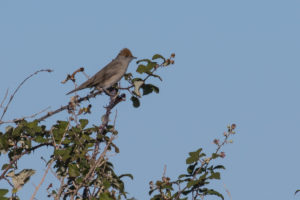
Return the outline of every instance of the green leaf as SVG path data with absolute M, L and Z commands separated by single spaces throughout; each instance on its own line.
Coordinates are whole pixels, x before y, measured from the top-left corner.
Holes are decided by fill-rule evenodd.
M 191 164 L 199 160 L 198 159 L 196 156 L 192 156 L 186 159 L 186 164 Z
M 41 136 L 36 136 L 33 140 L 38 143 L 44 143 L 48 141 L 48 139 L 46 139 Z
M 15 138 L 21 135 L 22 129 L 23 128 L 21 124 L 15 128 L 12 133 L 12 136 Z
M 213 153 L 211 157 L 212 159 L 216 159 L 216 158 L 220 157 L 219 154 L 215 153 Z
M 54 155 L 57 156 L 61 156 L 61 158 L 64 162 L 65 161 L 70 158 L 74 156 L 70 155 L 71 151 L 70 149 L 56 149 L 58 150 L 54 150 Z
M 148 73 L 149 72 L 155 67 L 156 67 L 157 63 L 155 62 L 150 62 L 149 64 L 148 62 L 147 69 Z
M 189 188 L 199 183 L 201 180 L 192 180 L 188 182 L 187 187 Z
M 143 89 L 143 95 L 146 95 L 152 93 L 152 92 L 159 93 L 159 88 L 157 86 L 150 84 L 144 84 L 140 87 Z
M 114 199 L 110 197 L 108 193 L 101 193 L 99 197 L 99 199 L 104 200 L 114 200 Z
M 10 164 L 3 164 L 2 166 L 2 170 L 6 169 L 9 165 Z M 12 166 L 9 167 L 12 168 Z
M 65 131 L 67 127 L 69 124 L 69 122 L 67 121 L 58 121 L 58 128 Z
M 123 174 L 119 176 L 120 180 L 122 177 L 128 177 L 132 179 L 133 181 L 134 178 L 132 174 Z
M 30 134 L 34 136 L 34 134 L 38 133 L 36 132 L 41 132 L 42 130 L 43 129 L 39 126 L 38 125 L 38 120 L 35 120 L 32 122 L 27 123 L 27 128 L 28 126 L 31 130 L 30 131 L 31 133 Z
M 69 169 L 68 167 L 69 171 L 68 169 L 69 173 L 69 176 L 72 177 L 76 177 L 80 175 L 80 173 L 78 167 L 74 164 L 69 164 Z
M 141 74 L 146 72 L 147 70 L 147 66 L 140 64 L 142 65 L 139 65 L 136 71 L 137 72 Z
M 155 62 L 149 62 L 146 66 L 141 64 L 142 65 L 139 65 L 136 71 L 141 74 L 144 73 L 150 73 L 151 75 L 151 70 L 158 64 Z
M 5 129 L 5 134 L 11 135 L 13 131 L 14 128 L 11 126 L 7 126 Z
M 107 189 L 111 186 L 110 182 L 108 180 L 104 180 L 103 183 L 104 188 Z
M 0 197 L 4 197 L 9 191 L 10 190 L 4 189 L 0 189 Z
M 140 106 L 140 102 L 138 98 L 134 96 L 132 96 L 131 99 L 132 102 L 134 107 L 137 108 Z
M 193 172 L 197 163 L 192 164 L 194 165 L 189 165 L 187 169 L 187 172 L 191 175 Z
M 114 144 L 112 142 L 111 146 L 113 146 L 115 150 L 115 153 L 119 153 L 120 151 L 118 147 Z
M 88 123 L 88 120 L 86 119 L 80 119 L 79 121 L 82 129 L 84 129 Z
M 198 161 L 200 157 L 200 153 L 202 150 L 202 148 L 198 149 L 197 151 L 193 152 L 191 152 L 189 153 L 190 157 L 186 159 L 186 164 L 191 164 Z
M 147 62 L 148 63 L 152 61 L 149 59 L 142 59 L 135 62 L 138 64 L 141 62 Z
M 212 195 L 220 197 L 222 200 L 224 200 L 224 199 L 223 195 L 216 191 L 212 189 L 206 189 L 208 190 L 203 193 L 205 194 Z
M 210 179 L 218 179 L 219 181 L 220 177 L 220 173 L 219 172 L 215 172 L 214 174 L 213 172 L 209 178 Z
M 159 59 L 159 58 L 164 60 L 165 62 L 165 58 L 161 55 L 159 54 L 155 54 L 152 58 L 152 60 Z
M 215 170 L 216 169 L 224 169 L 225 171 L 225 167 L 222 165 L 218 165 L 212 168 Z
M 299 191 L 300 193 L 300 189 L 299 189 L 295 191 L 295 196 Z
M 190 176 L 191 175 L 182 174 L 178 176 L 178 179 L 182 179 L 181 178 Z
M 0 148 L 1 152 L 0 150 L 1 153 L 5 153 L 8 149 L 9 147 L 9 143 L 7 138 L 3 136 L 0 136 Z

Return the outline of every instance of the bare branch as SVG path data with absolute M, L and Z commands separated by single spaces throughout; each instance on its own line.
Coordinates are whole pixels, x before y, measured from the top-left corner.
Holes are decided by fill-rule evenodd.
M 75 82 L 75 77 L 76 73 L 80 72 L 84 72 L 84 68 L 82 67 L 78 69 L 71 74 L 73 75 L 68 74 L 66 78 L 66 79 L 61 82 L 63 84 L 67 82 L 69 80 L 73 80 L 71 81 Z
M 32 118 L 33 118 L 49 109 L 50 107 L 50 106 L 36 113 L 29 116 L 21 117 L 23 118 L 18 118 L 8 121 L 0 121 L 0 125 L 6 123 L 16 123 L 21 121 L 25 119 Z
M 231 200 L 232 200 L 232 197 L 230 192 L 227 188 L 225 184 L 226 183 L 223 183 L 224 187 L 225 190 L 230 199 Z
M 14 186 L 7 177 L 4 177 L 4 178 L 8 183 L 10 186 L 14 188 Z
M 116 108 L 116 113 L 115 114 L 113 126 L 115 127 L 117 117 L 118 113 L 117 109 Z
M 16 156 L 14 156 L 14 157 L 6 167 L 2 173 L 0 177 L 0 180 L 6 177 L 5 176 L 5 175 L 10 168 L 12 167 L 13 163 L 14 163 L 24 155 L 31 152 L 32 151 L 43 146 L 50 146 L 53 144 L 51 143 L 44 143 L 40 144 L 29 149 L 27 149 L 20 154 Z
M 165 165 L 164 164 L 164 168 L 162 177 L 164 178 L 166 175 L 167 166 Z
M 55 200 L 59 200 L 61 195 L 62 195 L 63 192 L 65 188 L 64 181 L 65 177 L 62 177 L 60 181 L 60 185 L 61 184 L 58 192 L 56 198 L 55 196 Z
M 69 104 L 64 106 L 63 106 L 60 108 L 53 111 L 48 112 L 47 114 L 37 119 L 39 122 L 44 120 L 49 117 L 60 112 L 64 110 L 69 109 Z M 98 95 L 102 93 L 102 91 L 97 91 L 97 92 L 90 94 L 77 100 L 77 103 L 79 103 L 83 101 L 89 100 L 90 98 L 94 98 Z
M 48 69 L 41 69 L 43 70 L 39 70 L 34 73 L 30 75 L 21 82 L 13 93 L 10 97 L 9 101 L 5 107 L 1 117 L 0 120 L 1 122 L 4 116 L 7 111 L 7 110 L 15 95 L 24 83 L 33 76 L 41 72 L 49 72 L 49 73 L 53 71 L 54 70 Z
M 7 89 L 4 97 L 0 105 L 0 108 L 2 108 L 5 101 L 8 95 L 8 93 L 9 89 Z
M 48 172 L 51 167 L 51 165 L 53 162 L 53 160 L 51 160 L 48 164 L 47 169 L 46 169 L 42 178 L 40 182 L 36 187 L 34 192 L 30 199 L 30 200 L 34 200 L 35 197 L 40 187 L 44 181 Z

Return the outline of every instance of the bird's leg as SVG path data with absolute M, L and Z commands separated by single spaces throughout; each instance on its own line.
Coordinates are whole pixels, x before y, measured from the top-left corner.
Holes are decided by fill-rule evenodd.
M 113 99 L 115 99 L 118 95 L 119 94 L 115 92 L 115 90 L 110 91 L 109 89 L 104 89 L 102 90 L 106 93 L 105 94 L 109 96 Z

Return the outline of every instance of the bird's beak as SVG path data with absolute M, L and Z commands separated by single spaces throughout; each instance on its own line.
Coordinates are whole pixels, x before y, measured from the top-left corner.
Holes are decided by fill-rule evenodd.
M 132 59 L 136 59 L 138 58 L 133 56 Z

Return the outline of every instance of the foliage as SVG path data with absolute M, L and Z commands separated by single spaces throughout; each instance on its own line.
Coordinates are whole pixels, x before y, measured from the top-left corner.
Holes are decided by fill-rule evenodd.
M 218 197 L 223 200 L 225 199 L 222 194 L 215 190 L 207 187 L 211 181 L 220 179 L 221 175 L 219 171 L 226 168 L 222 165 L 213 165 L 212 161 L 218 158 L 225 158 L 225 153 L 220 151 L 221 147 L 228 143 L 232 143 L 232 140 L 227 140 L 231 135 L 235 134 L 236 124 L 228 125 L 228 131 L 224 133 L 224 140 L 221 144 L 219 140 L 215 139 L 214 142 L 217 146 L 216 151 L 209 156 L 206 155 L 201 148 L 193 152 L 189 152 L 189 156 L 186 160 L 187 168 L 186 173 L 178 176 L 177 180 L 171 181 L 171 179 L 164 174 L 161 180 L 158 180 L 154 183 L 152 180 L 150 183 L 150 188 L 149 195 L 155 194 L 150 200 L 176 200 L 192 198 L 194 200 L 199 199 L 203 199 L 204 196 L 213 195 Z
M 124 76 L 130 85 L 126 88 L 114 87 L 109 89 L 110 100 L 101 119 L 100 125 L 91 125 L 88 120 L 81 117 L 91 112 L 92 105 L 83 108 L 80 103 L 98 95 L 103 91 L 93 92 L 84 97 L 73 96 L 68 104 L 48 113 L 40 118 L 36 118 L 37 114 L 27 117 L 18 118 L 8 121 L 2 121 L 3 117 L 15 94 L 28 79 L 37 73 L 45 71 L 50 72 L 52 70 L 41 70 L 36 72 L 25 79 L 17 88 L 4 107 L 3 104 L 7 96 L 7 93 L 0 106 L 4 110 L 0 120 L 0 125 L 7 123 L 14 123 L 14 126 L 7 126 L 4 132 L 0 132 L 0 156 L 8 156 L 9 162 L 1 165 L 0 182 L 5 181 L 11 186 L 10 190 L 4 189 L 0 189 L 0 199 L 19 199 L 18 192 L 27 181 L 35 174 L 35 169 L 23 169 L 18 165 L 18 161 L 25 155 L 30 155 L 37 150 L 46 147 L 52 152 L 50 157 L 45 160 L 47 167 L 45 171 L 44 178 L 50 168 L 54 172 L 61 185 L 55 185 L 52 182 L 47 188 L 48 197 L 55 199 L 128 199 L 124 184 L 123 179 L 127 177 L 134 179 L 131 174 L 120 174 L 115 173 L 113 164 L 109 160 L 108 152 L 113 152 L 117 154 L 120 150 L 114 142 L 114 140 L 118 134 L 114 124 L 110 120 L 112 109 L 120 103 L 125 100 L 126 96 L 122 91 L 130 93 L 134 108 L 140 106 L 140 98 L 153 92 L 158 93 L 160 88 L 148 82 L 150 77 L 161 78 L 155 73 L 158 68 L 162 68 L 173 64 L 174 53 L 169 59 L 162 58 L 164 57 L 158 54 L 153 57 L 152 61 L 145 59 L 137 61 L 137 64 L 142 63 L 147 63 L 146 68 L 141 67 L 141 64 L 137 67 L 137 72 L 146 77 L 134 77 L 131 72 Z M 67 109 L 69 116 L 69 120 L 65 121 L 60 120 L 46 128 L 41 122 L 54 115 Z M 85 71 L 82 67 L 70 75 L 69 74 L 63 83 L 69 80 L 76 81 L 75 77 L 76 73 Z M 34 199 L 37 192 L 44 179 L 43 177 L 40 184 L 36 187 L 31 199 Z M 155 60 L 159 58 L 163 61 L 159 65 Z M 29 118 L 35 118 L 32 122 Z M 138 91 L 143 90 L 142 94 Z M 8 193 L 12 196 L 7 197 Z
M 0 119 L 0 125 L 7 123 L 14 123 L 15 125 L 6 127 L 5 131 L 0 133 L 0 156 L 7 155 L 9 162 L 1 165 L 0 182 L 5 181 L 11 186 L 11 190 L 5 189 L 0 189 L 0 199 L 9 199 L 14 200 L 19 199 L 18 192 L 29 180 L 35 173 L 35 169 L 22 169 L 17 163 L 25 155 L 32 155 L 34 151 L 47 147 L 52 155 L 45 160 L 47 168 L 42 179 L 33 192 L 31 199 L 34 199 L 49 170 L 54 171 L 60 185 L 50 184 L 47 188 L 48 197 L 54 199 L 75 199 L 110 200 L 129 199 L 123 179 L 127 177 L 133 179 L 132 174 L 117 174 L 114 170 L 114 166 L 109 160 L 108 151 L 118 154 L 120 150 L 114 142 L 114 140 L 118 134 L 114 121 L 110 121 L 112 109 L 126 99 L 125 91 L 131 95 L 130 99 L 136 108 L 141 105 L 140 99 L 144 96 L 154 93 L 159 93 L 159 88 L 148 81 L 151 77 L 163 80 L 157 73 L 157 70 L 174 64 L 175 53 L 167 59 L 157 53 L 151 59 L 144 59 L 137 61 L 138 66 L 136 71 L 138 76 L 128 73 L 123 76 L 130 86 L 121 89 L 117 85 L 104 92 L 111 97 L 98 125 L 91 125 L 87 119 L 83 118 L 84 115 L 92 112 L 92 104 L 84 108 L 80 103 L 100 95 L 102 91 L 92 92 L 84 97 L 72 96 L 68 104 L 48 113 L 41 117 L 35 118 L 37 114 L 27 117 L 16 118 L 10 121 L 1 121 L 14 95 L 25 82 L 21 83 L 8 102 Z M 151 181 L 149 193 L 151 200 L 199 199 L 212 194 L 224 200 L 223 194 L 209 187 L 210 182 L 221 178 L 220 171 L 226 168 L 222 165 L 212 164 L 216 159 L 225 157 L 225 153 L 220 151 L 224 145 L 232 141 L 227 139 L 234 134 L 235 124 L 228 125 L 228 131 L 224 133 L 223 143 L 215 138 L 214 142 L 217 146 L 216 151 L 209 156 L 204 153 L 202 148 L 190 153 L 186 160 L 187 168 L 186 173 L 179 175 L 176 180 L 172 180 L 164 174 L 161 180 Z M 69 117 L 67 121 L 59 120 L 48 127 L 40 123 L 48 118 L 64 110 L 68 111 Z M 84 73 L 84 68 L 80 68 L 66 78 L 62 83 L 69 81 L 76 82 L 75 75 L 80 72 Z M 26 78 L 25 80 L 40 72 L 49 70 L 41 70 Z M 34 117 L 33 122 L 27 119 Z M 0 106 L 2 108 L 6 96 Z

